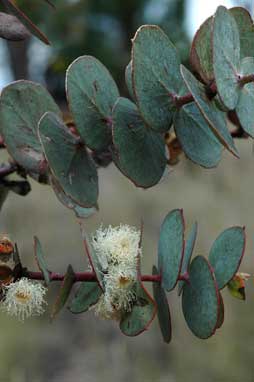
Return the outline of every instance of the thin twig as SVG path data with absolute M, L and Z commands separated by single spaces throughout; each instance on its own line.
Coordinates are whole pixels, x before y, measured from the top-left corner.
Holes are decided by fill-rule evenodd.
M 91 282 L 97 281 L 96 275 L 93 271 L 89 271 L 87 272 L 75 273 L 75 280 L 76 282 L 80 282 L 84 281 Z M 29 271 L 25 269 L 23 269 L 22 274 L 23 277 L 26 277 L 30 279 L 37 280 L 44 280 L 44 277 L 42 272 L 37 272 Z M 141 277 L 141 281 L 146 282 L 161 282 L 161 276 L 159 275 L 142 275 Z M 63 280 L 65 275 L 63 274 L 53 272 L 51 273 L 50 274 L 50 280 L 53 281 L 61 281 Z

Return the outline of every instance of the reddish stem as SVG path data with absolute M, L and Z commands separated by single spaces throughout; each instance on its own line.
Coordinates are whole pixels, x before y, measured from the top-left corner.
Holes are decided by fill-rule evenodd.
M 88 282 L 97 281 L 96 274 L 92 271 L 88 271 L 86 272 L 75 273 L 75 281 L 77 282 L 88 281 Z M 44 280 L 44 277 L 42 272 L 38 272 L 28 271 L 24 268 L 22 275 L 24 277 L 35 280 Z M 141 275 L 141 281 L 146 282 L 161 282 L 161 275 Z M 50 272 L 50 280 L 53 281 L 61 281 L 63 280 L 65 275 L 63 274 L 58 273 L 54 272 Z M 184 281 L 189 283 L 189 276 L 188 272 L 185 272 L 185 273 L 179 276 L 178 280 Z
M 187 282 L 188 284 L 190 282 L 189 275 L 189 274 L 190 273 L 187 272 L 183 273 L 183 274 L 179 276 L 178 280 Z
M 194 99 L 191 93 L 188 93 L 182 96 L 175 96 L 174 100 L 177 108 L 181 108 L 184 105 L 190 103 L 194 101 Z M 248 83 L 254 82 L 254 74 L 250 74 L 250 75 L 243 76 L 239 76 L 239 77 L 238 81 L 239 85 L 243 86 Z M 218 91 L 217 88 L 216 84 L 214 81 L 209 85 L 208 85 L 206 89 L 208 96 L 212 96 L 211 97 L 216 95 Z
M 175 104 L 177 108 L 180 108 L 186 104 L 190 103 L 194 101 L 194 99 L 191 93 L 187 93 L 186 95 L 182 96 L 176 96 L 174 99 Z
M 89 272 L 75 273 L 75 280 L 76 282 L 83 281 L 97 281 L 96 276 L 94 272 L 87 271 Z M 23 276 L 34 280 L 44 280 L 44 277 L 42 272 L 38 272 L 26 271 L 27 270 L 23 271 Z M 54 272 L 51 272 L 50 275 L 50 280 L 53 281 L 61 281 L 63 280 L 65 275 L 63 274 L 58 273 Z
M 88 271 L 89 272 L 75 273 L 75 280 L 76 282 L 89 281 L 87 282 L 97 281 L 96 275 L 94 272 Z M 42 272 L 35 272 L 23 270 L 23 277 L 26 277 L 30 279 L 37 280 L 44 280 L 44 277 Z M 160 282 L 161 280 L 161 276 L 159 275 L 142 275 L 141 277 L 141 281 L 148 282 Z M 53 281 L 61 281 L 63 280 L 65 275 L 59 273 L 51 272 L 50 275 L 50 280 Z

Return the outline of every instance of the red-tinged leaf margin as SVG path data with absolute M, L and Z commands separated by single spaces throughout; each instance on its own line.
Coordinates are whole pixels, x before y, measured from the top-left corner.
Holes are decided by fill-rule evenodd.
M 144 328 L 144 329 L 135 335 L 136 336 L 141 334 L 149 328 L 155 317 L 156 316 L 158 307 L 156 302 L 152 296 L 145 287 L 143 283 L 141 278 L 140 259 L 140 255 L 139 253 L 138 262 L 138 270 L 137 275 L 138 281 L 147 297 L 150 301 L 154 307 L 152 318 L 150 320 Z M 141 222 L 140 236 L 139 249 L 142 242 L 143 234 L 143 229 L 144 225 L 142 220 Z
M 11 14 L 17 17 L 22 24 L 35 36 L 38 38 L 47 45 L 51 45 L 48 39 L 44 33 L 40 31 L 40 29 L 30 20 L 28 16 L 21 11 L 13 2 L 12 0 L 2 0 L 2 3 Z
M 51 273 L 47 268 L 47 266 L 43 255 L 42 250 L 41 244 L 39 240 L 35 235 L 34 238 L 34 253 L 36 262 L 38 267 L 42 273 L 43 275 L 46 286 L 48 286 L 51 280 L 50 275 L 51 277 Z
M 147 298 L 153 306 L 154 307 L 153 312 L 151 319 L 147 323 L 140 331 L 135 333 L 136 334 L 127 334 L 124 332 L 123 332 L 121 328 L 121 324 L 122 320 L 121 320 L 119 325 L 121 330 L 123 334 L 129 337 L 135 337 L 141 334 L 149 328 L 155 317 L 157 313 L 157 305 L 155 301 L 151 295 L 146 289 L 143 284 L 141 280 L 138 280 L 138 282 L 141 287 Z
M 139 334 L 143 333 L 144 331 L 148 330 L 148 329 L 156 316 L 158 307 L 157 308 L 157 304 L 152 296 L 145 287 L 142 281 L 140 279 L 140 282 L 141 286 L 148 298 L 154 306 L 153 315 L 151 319 L 146 326 Z
M 76 278 L 75 274 L 71 265 L 69 265 L 67 269 L 66 273 L 62 282 L 60 288 L 57 298 L 52 308 L 50 317 L 52 321 L 64 306 L 67 301 L 71 291 L 74 283 L 75 283 Z
M 220 303 L 219 306 L 220 306 L 219 310 L 219 314 L 217 324 L 217 329 L 220 329 L 222 326 L 223 325 L 225 316 L 223 315 L 225 314 L 224 303 L 221 293 L 219 292 Z
M 153 306 L 154 307 L 152 316 L 150 320 L 143 329 L 133 335 L 129 335 L 125 333 L 121 330 L 121 320 L 119 325 L 120 329 L 124 335 L 131 337 L 133 337 L 137 336 L 141 334 L 149 328 L 155 317 L 157 313 L 157 304 L 153 297 L 151 295 L 147 290 L 144 285 L 142 281 L 141 272 L 140 252 L 138 253 L 137 264 L 137 280 L 147 298 Z M 142 241 L 143 235 L 143 231 L 144 225 L 143 220 L 141 220 L 140 237 L 139 244 L 139 248 L 141 248 Z
M 189 248 L 188 247 L 186 244 L 188 244 L 188 239 L 190 239 L 190 236 L 187 237 L 187 242 L 185 238 L 184 245 L 184 256 L 183 256 L 181 268 L 179 276 L 185 276 L 186 272 L 189 273 L 189 269 L 192 256 L 193 252 L 197 239 L 198 229 L 198 225 L 196 221 L 188 234 L 191 235 L 193 229 L 194 238 L 191 242 L 191 247 Z M 179 280 L 178 283 L 178 296 L 180 296 L 181 295 L 184 284 L 186 281 L 183 280 Z M 182 268 L 186 254 L 186 249 L 190 249 L 189 250 L 188 257 L 188 261 L 186 265 L 186 270 L 183 272 L 182 273 Z
M 104 293 L 104 291 L 105 289 L 102 282 L 102 278 L 101 278 L 99 273 L 94 266 L 91 254 L 91 249 L 88 239 L 87 241 L 87 236 L 84 224 L 81 220 L 78 220 L 80 226 L 80 230 L 83 241 L 85 252 L 87 256 L 89 263 L 95 275 L 99 286 Z
M 208 24 L 212 23 L 212 21 L 213 16 L 211 16 L 205 20 L 200 26 L 196 33 L 192 42 L 190 53 L 190 60 L 191 66 L 200 79 L 206 84 L 210 84 L 214 79 L 214 75 L 211 75 L 211 73 L 208 74 L 204 69 L 202 63 L 200 62 L 200 58 L 197 52 L 196 47 L 196 43 L 199 38 L 200 38 L 200 34 L 203 30 L 205 28 L 210 25 Z M 211 57 L 212 55 L 212 25 L 211 28 L 210 45 Z
M 245 253 L 246 247 L 246 227 L 244 226 L 240 228 L 244 229 L 243 230 L 244 236 L 244 244 L 241 256 L 239 260 L 238 266 L 234 274 L 234 275 L 230 281 L 234 278 L 240 267 L 243 257 Z

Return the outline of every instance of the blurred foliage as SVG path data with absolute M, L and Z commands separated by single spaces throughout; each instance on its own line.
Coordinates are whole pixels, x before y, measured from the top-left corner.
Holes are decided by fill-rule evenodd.
M 128 0 L 124 2 L 117 0 L 100 0 L 96 1 L 88 0 L 73 1 L 67 0 L 55 0 L 54 3 L 56 7 L 55 11 L 42 2 L 31 0 L 17 0 L 16 2 L 34 22 L 38 24 L 47 35 L 52 44 L 52 48 L 46 72 L 46 80 L 50 91 L 60 98 L 64 98 L 64 77 L 66 68 L 77 57 L 85 54 L 92 55 L 101 60 L 112 73 L 122 91 L 126 93 L 124 81 L 124 69 L 130 59 L 130 53 L 131 41 L 137 28 L 144 23 L 154 23 L 160 25 L 179 49 L 184 62 L 187 58 L 189 51 L 189 41 L 183 28 L 184 18 L 185 0 L 169 0 L 165 1 L 143 0 Z

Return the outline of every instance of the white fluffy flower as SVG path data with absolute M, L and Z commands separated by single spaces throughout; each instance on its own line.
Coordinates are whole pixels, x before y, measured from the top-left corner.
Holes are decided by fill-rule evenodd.
M 139 248 L 140 236 L 140 232 L 135 227 L 131 227 L 127 225 L 121 225 L 118 227 L 109 227 L 105 229 L 101 227 L 92 238 L 92 246 L 102 267 L 105 290 L 95 307 L 95 312 L 103 318 L 110 319 L 119 319 L 122 312 L 130 311 L 135 300 L 136 296 L 135 291 L 135 287 L 137 279 L 137 266 L 138 258 L 141 254 L 141 248 Z
M 21 278 L 20 280 L 10 284 L 5 289 L 5 297 L 1 304 L 2 305 L 2 309 L 10 315 L 18 317 L 19 320 L 24 321 L 24 319 L 33 316 L 41 315 L 45 311 L 44 306 L 45 302 L 44 297 L 47 290 L 41 283 L 32 281 L 26 278 Z

